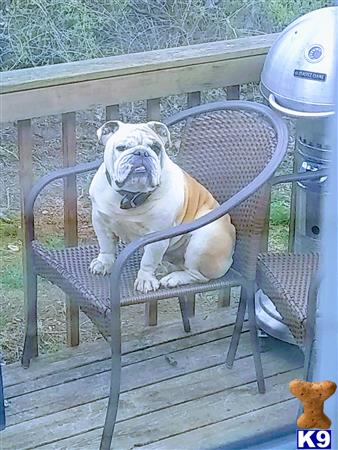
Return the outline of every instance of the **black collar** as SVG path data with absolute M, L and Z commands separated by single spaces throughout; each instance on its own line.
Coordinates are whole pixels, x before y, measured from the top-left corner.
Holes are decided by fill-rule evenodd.
M 120 208 L 123 209 L 129 209 L 137 207 L 143 204 L 149 197 L 152 193 L 153 192 L 132 192 L 124 190 L 121 190 L 117 191 L 122 197 L 120 204 Z M 108 182 L 112 187 L 112 182 L 111 177 L 107 169 L 106 168 L 105 173 Z

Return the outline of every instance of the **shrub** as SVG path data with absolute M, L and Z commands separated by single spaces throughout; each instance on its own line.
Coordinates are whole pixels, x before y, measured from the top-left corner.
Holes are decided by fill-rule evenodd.
M 1 70 L 8 70 L 98 57 L 206 42 L 280 30 L 298 16 L 310 10 L 325 6 L 328 2 L 321 0 L 260 0 L 243 2 L 239 0 L 78 0 L 3 0 L 0 4 L 0 44 L 2 51 L 0 55 Z

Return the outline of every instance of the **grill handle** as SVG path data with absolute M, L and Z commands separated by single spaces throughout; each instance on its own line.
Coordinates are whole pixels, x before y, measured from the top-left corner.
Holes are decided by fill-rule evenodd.
M 331 116 L 335 114 L 335 112 L 333 111 L 321 112 L 305 112 L 294 110 L 281 106 L 276 100 L 276 99 L 273 94 L 269 94 L 269 103 L 272 108 L 282 113 L 295 118 L 323 118 Z

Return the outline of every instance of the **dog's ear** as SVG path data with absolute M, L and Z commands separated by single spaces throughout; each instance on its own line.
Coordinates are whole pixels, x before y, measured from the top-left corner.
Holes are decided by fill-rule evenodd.
M 171 144 L 170 133 L 166 125 L 160 122 L 155 121 L 151 121 L 146 123 L 146 125 L 154 131 L 161 139 L 164 145 L 170 147 Z
M 113 120 L 105 123 L 97 130 L 97 134 L 99 142 L 100 143 L 104 145 L 106 145 L 107 142 L 111 135 L 113 134 L 120 128 L 121 122 L 117 120 Z

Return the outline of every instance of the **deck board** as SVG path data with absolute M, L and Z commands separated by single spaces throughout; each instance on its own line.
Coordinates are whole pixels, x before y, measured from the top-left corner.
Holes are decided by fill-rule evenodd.
M 266 395 L 258 395 L 248 333 L 245 328 L 242 336 L 236 361 L 232 370 L 225 368 L 225 353 L 230 341 L 235 310 L 228 309 L 207 316 L 193 319 L 193 332 L 189 334 L 183 333 L 181 323 L 160 326 L 145 330 L 138 336 L 125 336 L 122 375 L 121 395 L 113 447 L 119 450 L 136 448 L 172 450 L 206 448 L 235 438 L 249 436 L 254 430 L 262 427 L 262 417 L 269 417 L 272 411 L 280 417 L 281 424 L 288 423 L 295 412 L 295 404 L 288 390 L 288 381 L 301 375 L 303 357 L 297 348 L 269 338 L 262 340 L 262 359 L 267 385 Z M 109 386 L 109 350 L 105 342 L 97 342 L 75 349 L 69 349 L 52 356 L 40 357 L 27 371 L 14 364 L 5 368 L 5 395 L 11 402 L 6 412 L 8 426 L 0 437 L 3 450 L 40 448 L 49 449 L 98 449 L 103 424 Z M 207 439 L 210 432 L 214 439 Z M 188 444 L 194 441 L 200 446 Z M 269 426 L 277 423 L 275 419 Z
M 32 380 L 28 380 L 24 383 L 8 386 L 6 389 L 6 394 L 9 399 L 23 394 L 69 382 L 73 380 L 79 380 L 86 377 L 100 373 L 106 372 L 110 370 L 110 361 L 108 357 L 101 360 L 100 349 L 95 345 L 94 349 L 97 353 L 98 362 L 95 361 L 75 367 L 65 368 L 61 371 L 38 378 Z M 169 355 L 180 350 L 192 348 L 208 343 L 226 339 L 230 337 L 232 332 L 232 324 L 207 333 L 202 333 L 179 340 L 150 347 L 146 349 L 123 354 L 122 357 L 122 366 L 126 366 L 142 362 L 165 355 Z
M 139 447 L 139 450 L 166 450 L 170 449 L 199 450 L 203 450 L 209 448 L 218 448 L 226 443 L 230 445 L 240 439 L 247 439 L 266 430 L 266 421 L 269 417 L 269 428 L 276 429 L 286 426 L 290 423 L 290 411 L 297 411 L 297 402 L 294 398 L 258 410 L 236 416 L 236 417 L 218 422 L 161 440 L 157 441 L 145 446 Z
M 20 363 L 15 363 L 7 366 L 4 375 L 4 385 L 5 387 L 36 379 L 40 379 L 50 374 L 58 373 L 68 369 L 81 366 L 109 358 L 110 353 L 110 349 L 107 343 L 103 339 L 92 343 L 75 347 L 68 347 L 58 352 L 46 354 L 32 360 L 29 370 L 29 376 L 26 370 L 22 369 Z M 223 327 L 234 323 L 236 311 L 236 307 L 232 307 L 218 313 L 213 313 L 200 316 L 196 316 L 193 320 L 193 325 L 190 333 L 186 333 L 183 329 L 181 322 L 174 322 L 155 327 L 145 327 L 141 332 L 134 334 L 123 335 L 122 344 L 122 353 L 125 354 L 147 349 L 164 343 L 175 342 L 181 339 L 188 339 L 192 336 L 219 329 Z

